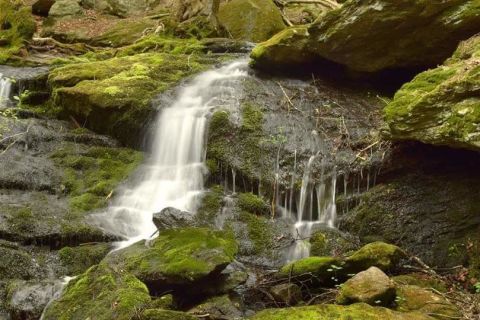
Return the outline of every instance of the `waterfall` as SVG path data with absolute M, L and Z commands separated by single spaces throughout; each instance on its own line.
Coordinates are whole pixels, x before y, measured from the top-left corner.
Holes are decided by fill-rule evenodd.
M 12 83 L 10 79 L 6 78 L 0 73 L 0 108 L 6 107 L 10 99 L 12 87 Z
M 109 231 L 122 236 L 130 240 L 120 244 L 121 248 L 127 246 L 139 240 L 150 238 L 156 229 L 152 221 L 152 215 L 167 207 L 173 207 L 186 211 L 194 213 L 204 186 L 204 176 L 207 170 L 205 164 L 205 141 L 208 117 L 213 109 L 220 108 L 236 110 L 238 106 L 238 86 L 241 79 L 247 76 L 247 61 L 242 60 L 201 74 L 195 78 L 180 91 L 176 99 L 171 106 L 161 111 L 155 124 L 155 133 L 151 158 L 141 173 L 142 178 L 137 185 L 130 189 L 123 190 L 106 212 L 93 216 L 94 223 Z
M 287 262 L 298 260 L 310 256 L 310 245 L 308 241 L 315 226 L 323 226 L 329 228 L 335 228 L 336 213 L 336 186 L 337 176 L 335 167 L 330 168 L 323 159 L 321 162 L 321 174 L 320 181 L 315 184 L 312 180 L 312 173 L 313 165 L 319 156 L 317 154 L 310 157 L 305 167 L 296 214 L 290 211 L 290 216 L 297 219 L 293 227 L 293 233 L 297 240 L 288 250 L 286 258 Z

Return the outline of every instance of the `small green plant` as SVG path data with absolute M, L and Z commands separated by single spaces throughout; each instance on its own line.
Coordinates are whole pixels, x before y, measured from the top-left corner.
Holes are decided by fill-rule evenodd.
M 475 293 L 480 294 L 480 282 L 478 282 L 473 285 L 475 292 Z

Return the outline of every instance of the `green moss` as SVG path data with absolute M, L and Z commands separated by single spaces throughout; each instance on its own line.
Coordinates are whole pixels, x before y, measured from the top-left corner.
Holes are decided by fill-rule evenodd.
M 233 0 L 221 5 L 218 15 L 219 22 L 227 31 L 229 35 L 235 39 L 245 40 L 254 42 L 258 42 L 266 40 L 276 33 L 285 28 L 281 12 L 272 1 L 258 0 Z
M 4 281 L 10 279 L 21 279 L 28 280 L 34 278 L 37 274 L 39 268 L 36 262 L 31 255 L 27 252 L 21 249 L 9 246 L 4 243 L 0 243 L 0 254 L 2 258 L 2 262 L 0 265 L 0 278 Z
M 186 228 L 162 231 L 158 238 L 152 241 L 148 248 L 141 242 L 129 247 L 111 254 L 107 257 L 106 262 L 113 266 L 116 266 L 129 271 L 144 281 L 156 281 L 157 285 L 180 284 L 186 284 L 200 280 L 212 274 L 218 273 L 233 261 L 238 249 L 236 242 L 231 234 L 220 231 L 214 231 L 202 228 Z
M 43 319 L 48 320 L 82 320 L 89 318 L 101 320 L 113 319 L 128 320 L 140 316 L 142 309 L 151 301 L 147 287 L 134 276 L 121 270 L 116 271 L 103 264 L 91 268 L 82 275 L 74 279 L 68 284 L 60 298 L 52 302 L 46 310 Z
M 75 152 L 73 146 L 67 145 L 59 148 L 52 156 L 55 164 L 64 170 L 63 185 L 62 187 L 65 193 L 69 196 L 72 213 L 80 213 L 106 206 L 108 198 L 119 183 L 125 179 L 139 164 L 143 158 L 142 153 L 127 149 L 120 148 L 92 147 L 79 154 Z
M 249 240 L 253 242 L 253 250 L 252 254 L 258 255 L 266 252 L 274 246 L 274 238 L 268 219 L 264 217 L 258 216 L 249 212 L 244 211 L 239 214 L 238 219 L 241 222 L 245 223 L 247 227 Z
M 173 310 L 175 309 L 175 305 L 174 298 L 172 294 L 168 294 L 160 297 L 154 298 L 152 301 L 149 305 L 147 309 L 156 309 L 169 310 Z
M 0 41 L 6 43 L 2 46 L 0 46 L 0 64 L 4 64 L 8 61 L 22 49 L 24 45 L 24 41 L 31 39 L 35 30 L 35 23 L 28 7 L 24 7 L 20 1 L 12 0 L 0 0 Z
M 281 268 L 278 274 L 279 277 L 295 277 L 312 276 L 316 277 L 320 281 L 330 281 L 330 279 L 334 274 L 333 269 L 340 266 L 341 262 L 337 259 L 332 257 L 309 257 L 291 263 L 286 265 Z
M 7 222 L 11 228 L 18 231 L 18 232 L 25 233 L 33 231 L 33 228 L 35 228 L 35 219 L 33 214 L 31 208 L 27 207 L 20 207 L 18 208 L 13 208 L 9 211 L 9 215 L 7 218 Z
M 447 292 L 447 288 L 445 283 L 441 280 L 430 276 L 425 274 L 417 273 L 412 274 L 402 275 L 392 277 L 392 280 L 396 283 L 400 285 L 412 285 L 427 289 L 432 288 L 438 291 L 443 293 Z
M 408 320 L 433 320 L 429 316 L 418 313 L 404 313 L 393 311 L 389 309 L 380 307 L 373 307 L 366 304 L 361 303 L 348 306 L 331 305 L 325 304 L 303 307 L 279 309 L 268 309 L 260 312 L 251 318 L 253 320 L 279 320 L 292 319 L 305 320 L 309 319 L 322 320 Z
M 165 310 L 159 309 L 146 309 L 142 314 L 140 318 L 142 320 L 196 320 L 199 319 L 195 317 L 186 313 L 178 311 Z
M 65 247 L 61 249 L 58 253 L 63 266 L 67 269 L 67 274 L 72 276 L 77 275 L 84 273 L 87 269 L 94 265 L 98 264 L 107 254 L 111 249 L 111 245 L 107 243 L 101 243 L 97 244 L 91 244 L 83 245 L 76 247 Z
M 128 145 L 136 144 L 139 136 L 145 125 L 152 118 L 156 111 L 151 105 L 151 101 L 155 96 L 176 84 L 182 79 L 203 70 L 212 63 L 213 59 L 203 56 L 194 55 L 162 54 L 147 53 L 132 56 L 118 57 L 102 61 L 85 62 L 69 64 L 55 69 L 50 73 L 49 83 L 53 90 L 53 105 L 61 110 L 60 115 L 64 117 L 73 117 L 94 131 L 112 135 Z
M 241 209 L 254 214 L 259 215 L 263 215 L 268 216 L 270 212 L 269 206 L 264 199 L 252 193 L 240 193 L 238 196 L 238 205 Z
M 209 190 L 205 192 L 202 198 L 201 203 L 198 209 L 195 217 L 199 224 L 207 226 L 214 224 L 215 218 L 220 212 L 222 206 L 222 202 L 224 195 L 224 190 L 222 186 L 218 185 L 214 185 Z
M 384 271 L 391 270 L 395 268 L 400 260 L 405 257 L 404 252 L 397 246 L 381 242 L 374 242 L 364 246 L 345 259 L 345 267 L 349 272 L 354 273 L 362 271 L 374 266 L 375 266 Z

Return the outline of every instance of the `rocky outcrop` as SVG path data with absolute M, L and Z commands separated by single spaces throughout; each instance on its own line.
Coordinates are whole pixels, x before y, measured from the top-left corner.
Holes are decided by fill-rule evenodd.
M 281 13 L 272 0 L 233 0 L 224 3 L 220 7 L 218 15 L 218 19 L 220 24 L 226 31 L 229 35 L 235 39 L 244 40 L 255 42 L 265 41 L 273 35 L 285 28 Z
M 194 215 L 191 213 L 179 210 L 174 208 L 169 207 L 162 210 L 161 212 L 153 214 L 153 222 L 159 231 L 177 228 L 194 227 L 195 223 Z
M 404 1 L 388 0 L 370 0 L 368 1 L 348 1 L 340 8 L 329 12 L 307 27 L 288 29 L 257 47 L 252 54 L 254 65 L 259 68 L 294 65 L 301 63 L 316 63 L 321 60 L 326 60 L 343 65 L 352 70 L 371 73 L 389 69 L 414 68 L 437 65 L 450 56 L 460 41 L 466 39 L 479 31 L 480 11 L 475 1 L 460 2 L 451 0 L 439 4 L 415 0 Z M 418 43 L 425 44 L 420 47 Z
M 387 136 L 394 140 L 415 140 L 435 145 L 445 145 L 457 148 L 465 148 L 480 151 L 480 101 L 478 94 L 480 87 L 480 36 L 476 36 L 462 43 L 452 57 L 441 66 L 419 74 L 410 82 L 404 85 L 395 95 L 394 100 L 385 107 L 385 117 L 388 127 Z
M 395 284 L 386 274 L 376 267 L 372 267 L 364 271 L 360 272 L 344 283 L 342 285 L 336 300 L 338 304 L 348 304 L 360 302 L 376 306 L 388 306 L 395 300 Z

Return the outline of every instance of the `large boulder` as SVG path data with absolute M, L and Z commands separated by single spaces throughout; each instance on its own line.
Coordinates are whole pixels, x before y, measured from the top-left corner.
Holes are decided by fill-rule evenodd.
M 235 39 L 244 40 L 255 42 L 265 41 L 273 35 L 285 28 L 281 13 L 272 0 L 232 0 L 221 5 L 218 15 L 219 22 L 223 28 L 225 28 L 228 34 Z
M 397 288 L 396 310 L 403 312 L 417 311 L 423 313 L 432 315 L 432 317 L 442 320 L 454 318 L 461 318 L 462 316 L 457 307 L 441 295 L 434 292 L 430 289 L 423 288 L 413 285 L 402 285 Z
M 381 307 L 374 307 L 363 303 L 359 303 L 347 306 L 333 305 L 324 304 L 311 306 L 280 309 L 268 309 L 260 312 L 251 318 L 253 320 L 272 320 L 295 319 L 335 320 L 342 320 L 346 319 L 351 320 L 433 320 L 435 319 L 423 314 L 415 312 L 406 312 L 406 313 L 394 311 Z
M 153 222 L 159 231 L 171 229 L 180 228 L 191 227 L 195 225 L 195 220 L 194 215 L 188 212 L 179 210 L 175 208 L 169 207 L 162 210 L 161 212 L 153 214 Z
M 198 317 L 201 317 L 208 314 L 210 319 L 242 319 L 243 314 L 240 308 L 239 303 L 232 301 L 228 295 L 223 295 L 208 299 L 200 304 L 196 306 L 188 311 L 189 313 Z
M 396 246 L 382 242 L 373 242 L 364 246 L 346 258 L 344 267 L 349 273 L 354 273 L 368 269 L 371 267 L 376 267 L 384 271 L 392 270 L 398 266 L 398 263 L 401 259 L 406 257 L 402 249 Z
M 395 300 L 395 284 L 386 274 L 376 267 L 372 267 L 367 270 L 359 273 L 341 285 L 337 300 L 338 304 L 348 304 L 360 302 L 366 303 L 372 305 L 377 305 L 388 306 Z
M 42 319 L 47 320 L 68 319 L 75 320 L 86 319 L 88 318 L 101 320 L 114 319 L 125 320 L 137 317 L 139 313 L 151 300 L 147 287 L 133 275 L 123 270 L 115 270 L 103 264 L 91 268 L 82 275 L 70 281 L 64 290 L 60 298 L 49 304 L 44 313 Z
M 110 13 L 122 17 L 124 17 L 143 14 L 150 9 L 151 9 L 161 2 L 160 0 L 144 0 L 140 1 L 122 0 L 106 0 L 107 6 L 104 5 Z
M 329 12 L 318 19 L 309 27 L 289 29 L 277 35 L 272 39 L 259 45 L 253 52 L 254 65 L 260 67 L 274 67 L 279 64 L 284 66 L 301 63 L 315 63 L 324 59 L 344 65 L 353 70 L 364 72 L 377 72 L 382 70 L 398 68 L 416 68 L 436 65 L 450 56 L 459 42 L 477 33 L 480 25 L 480 8 L 475 0 L 463 1 L 450 0 L 439 3 L 416 0 L 401 1 L 393 0 L 373 0 L 363 1 L 348 1 L 340 8 Z
M 158 237 L 150 242 L 142 241 L 124 249 L 111 253 L 104 261 L 113 267 L 129 271 L 151 287 L 158 288 L 169 286 L 181 286 L 190 285 L 211 277 L 218 277 L 222 271 L 233 261 L 238 249 L 235 240 L 230 235 L 220 231 L 214 231 L 202 228 L 186 228 L 162 231 Z
M 447 145 L 453 147 L 470 149 L 480 151 L 480 99 L 478 95 L 480 88 L 480 36 L 476 36 L 461 44 L 451 59 L 447 60 L 443 65 L 420 74 L 411 81 L 403 86 L 395 95 L 394 100 L 385 107 L 385 118 L 388 125 L 387 137 L 396 140 L 416 140 L 426 143 L 437 145 Z
M 55 18 L 62 18 L 70 16 L 74 16 L 79 15 L 83 13 L 83 9 L 80 4 L 80 0 L 57 0 L 51 7 L 49 11 L 49 16 Z

